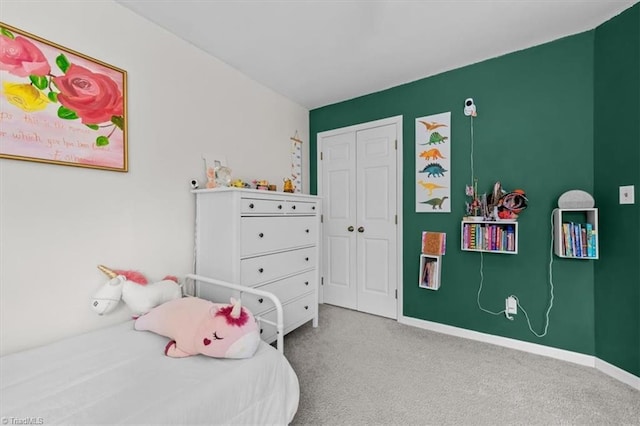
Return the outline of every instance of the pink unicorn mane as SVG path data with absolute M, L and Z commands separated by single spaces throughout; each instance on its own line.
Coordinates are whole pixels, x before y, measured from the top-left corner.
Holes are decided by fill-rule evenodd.
M 230 315 L 233 309 L 233 305 L 229 305 L 219 309 L 214 316 L 224 316 L 228 325 L 234 325 L 240 327 L 244 325 L 248 322 L 249 318 L 248 314 L 244 308 L 241 309 L 241 313 L 238 318 L 234 318 Z
M 148 284 L 148 281 L 145 276 L 141 273 L 137 271 L 119 270 L 114 270 L 118 275 L 122 275 L 123 276 L 128 280 L 140 285 L 144 285 Z

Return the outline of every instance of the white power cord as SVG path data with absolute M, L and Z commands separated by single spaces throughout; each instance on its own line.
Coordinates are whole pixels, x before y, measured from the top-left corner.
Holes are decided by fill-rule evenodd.
M 550 300 L 545 316 L 546 319 L 543 333 L 539 334 L 533 330 L 530 319 L 526 310 L 522 306 L 518 298 L 513 294 L 509 296 L 515 299 L 518 307 L 524 314 L 526 318 L 529 330 L 536 336 L 540 338 L 545 336 L 547 333 L 549 325 L 549 315 L 553 306 L 554 296 L 553 271 L 552 272 L 553 258 L 553 246 L 554 242 L 553 223 L 553 214 L 554 210 L 551 215 L 551 240 L 549 256 L 550 256 L 549 267 Z M 484 277 L 483 268 L 483 252 L 480 252 L 481 256 L 480 269 L 480 283 L 477 295 L 477 303 L 479 308 L 485 312 L 494 315 L 500 315 L 504 313 L 510 321 L 515 318 L 507 315 L 506 310 L 504 310 L 497 312 L 491 311 L 482 307 L 480 301 L 480 296 L 483 286 Z
M 471 176 L 471 183 L 473 186 L 474 182 L 474 138 L 473 121 L 473 117 L 471 114 L 470 119 L 471 127 L 471 152 L 470 156 Z
M 553 262 L 553 247 L 554 243 L 553 220 L 553 216 L 556 209 L 553 209 L 551 216 L 551 236 L 549 269 L 550 297 L 550 302 L 545 315 L 546 319 L 545 323 L 544 332 L 541 334 L 536 333 L 532 328 L 530 320 L 528 315 L 525 309 L 521 305 L 518 299 L 515 295 L 511 295 L 516 301 L 518 307 L 522 310 L 526 317 L 529 329 L 532 333 L 538 337 L 543 337 L 547 334 L 549 323 L 549 314 L 552 308 L 554 299 L 554 289 L 552 268 Z
M 481 277 L 479 289 L 477 295 L 477 303 L 479 308 L 483 311 L 493 315 L 500 315 L 507 312 L 504 310 L 498 312 L 494 312 L 486 309 L 481 306 L 480 299 L 480 295 L 482 290 L 484 278 L 483 267 L 483 253 L 481 250 L 480 255 L 481 259 L 480 266 L 480 275 Z
M 521 305 L 517 296 L 513 295 L 509 296 L 514 298 L 519 308 L 524 314 L 526 318 L 529 330 L 536 336 L 540 338 L 545 336 L 547 333 L 549 325 L 549 314 L 552 308 L 554 299 L 554 290 L 552 266 L 553 264 L 553 246 L 554 242 L 553 221 L 553 214 L 556 209 L 553 209 L 550 220 L 551 224 L 551 241 L 549 254 L 550 258 L 549 265 L 550 302 L 545 316 L 546 320 L 543 334 L 536 333 L 533 329 L 527 312 Z M 480 255 L 480 282 L 477 294 L 477 304 L 480 310 L 495 316 L 503 314 L 510 320 L 513 321 L 514 317 L 508 315 L 506 309 L 496 312 L 483 308 L 480 302 L 480 297 L 483 286 L 484 279 L 483 266 L 483 253 L 481 250 Z M 471 176 L 472 185 L 474 180 L 474 141 L 473 118 L 473 114 L 470 117 L 471 141 L 471 152 L 470 156 Z

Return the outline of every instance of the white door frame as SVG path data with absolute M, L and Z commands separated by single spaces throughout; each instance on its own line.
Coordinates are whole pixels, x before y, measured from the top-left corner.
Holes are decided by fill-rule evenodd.
M 397 256 L 396 260 L 397 264 L 397 290 L 398 292 L 396 321 L 404 317 L 402 306 L 403 306 L 403 223 L 402 217 L 403 179 L 402 161 L 403 155 L 403 116 L 399 115 L 373 121 L 317 133 L 316 139 L 317 153 L 316 151 L 317 171 L 316 179 L 318 196 L 323 197 L 322 179 L 323 171 L 323 163 L 321 159 L 322 148 L 322 138 L 350 132 L 356 132 L 361 130 L 393 124 L 396 124 L 397 134 L 396 171 L 397 175 L 396 184 L 396 205 L 398 220 L 396 230 Z M 323 286 L 319 287 L 319 302 L 323 304 Z M 320 265 L 323 265 L 324 259 L 320 258 Z M 323 226 L 321 223 L 321 237 L 323 234 Z M 325 203 L 323 203 L 323 211 L 325 207 Z

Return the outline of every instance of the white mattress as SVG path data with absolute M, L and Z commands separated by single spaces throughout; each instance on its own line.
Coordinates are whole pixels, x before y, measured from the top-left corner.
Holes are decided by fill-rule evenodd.
M 217 359 L 201 356 L 176 359 L 163 355 L 167 339 L 152 333 L 133 330 L 133 321 L 67 339 L 48 345 L 0 358 L 0 417 L 20 419 L 30 418 L 43 423 L 86 424 L 287 424 L 292 420 L 298 406 L 299 394 L 298 379 L 287 360 L 274 348 L 262 342 L 253 358 L 240 360 Z

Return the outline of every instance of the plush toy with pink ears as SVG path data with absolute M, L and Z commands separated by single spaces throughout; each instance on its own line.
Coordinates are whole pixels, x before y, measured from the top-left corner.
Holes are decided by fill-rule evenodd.
M 167 276 L 161 281 L 153 283 L 148 283 L 147 279 L 140 273 L 136 271 L 112 270 L 102 265 L 97 267 L 111 279 L 99 289 L 92 298 L 92 309 L 100 315 L 108 313 L 115 309 L 122 299 L 136 317 L 148 312 L 155 307 L 168 301 L 182 297 L 182 287 L 178 284 L 176 276 Z
M 231 298 L 231 304 L 220 304 L 196 297 L 186 297 L 179 299 L 173 300 L 156 307 L 146 314 L 139 317 L 134 324 L 134 329 L 144 331 L 150 331 L 171 339 L 165 348 L 165 355 L 170 357 L 179 358 L 202 354 L 210 357 L 239 359 L 252 357 L 256 351 L 260 342 L 260 334 L 258 325 L 254 316 L 249 310 L 241 306 L 241 301 Z

